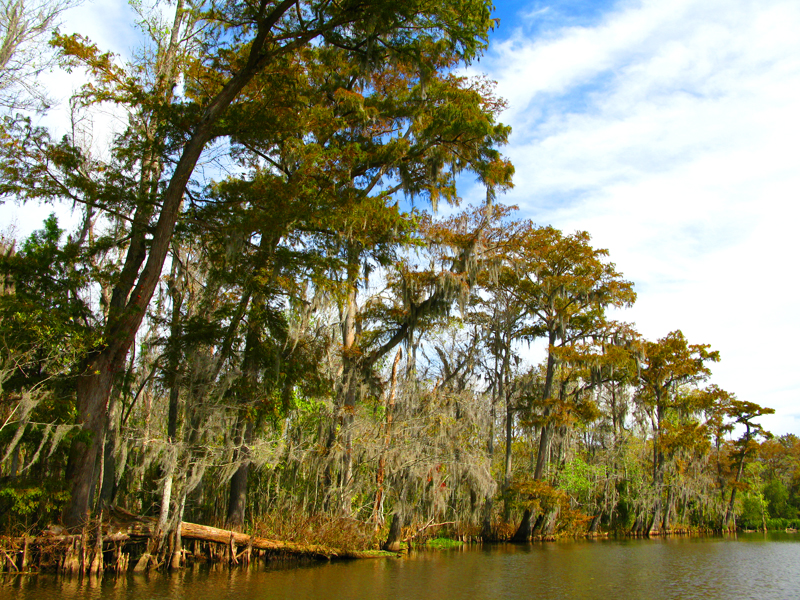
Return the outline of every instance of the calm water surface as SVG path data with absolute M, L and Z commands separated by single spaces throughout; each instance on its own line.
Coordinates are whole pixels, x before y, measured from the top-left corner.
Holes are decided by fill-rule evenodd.
M 188 569 L 179 573 L 81 579 L 41 575 L 23 580 L 19 577 L 0 579 L 0 597 L 22 600 L 64 599 L 173 600 L 312 600 L 411 599 L 415 600 L 486 599 L 645 599 L 650 600 L 695 598 L 712 599 L 754 598 L 759 600 L 800 598 L 800 534 L 747 534 L 732 538 L 699 537 L 662 540 L 614 540 L 472 547 L 450 551 L 418 552 L 400 559 L 376 559 L 288 568 L 228 570 L 209 568 Z

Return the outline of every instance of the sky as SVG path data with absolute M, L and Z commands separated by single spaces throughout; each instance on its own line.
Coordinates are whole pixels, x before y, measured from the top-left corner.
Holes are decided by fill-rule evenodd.
M 500 20 L 486 55 L 469 69 L 497 81 L 497 91 L 510 105 L 500 119 L 514 128 L 505 152 L 516 167 L 515 188 L 500 201 L 518 205 L 523 216 L 567 231 L 588 230 L 596 247 L 605 248 L 624 276 L 635 283 L 638 299 L 634 307 L 614 315 L 633 323 L 646 338 L 655 340 L 679 328 L 691 343 L 704 343 L 721 352 L 721 362 L 712 366 L 714 383 L 746 400 L 776 409 L 776 415 L 761 420 L 774 434 L 800 433 L 800 383 L 796 377 L 800 334 L 797 231 L 800 193 L 800 2 L 779 0 L 644 0 L 615 2 L 498 0 L 495 14 Z
M 520 207 L 521 216 L 567 231 L 587 230 L 595 246 L 608 249 L 619 271 L 636 284 L 638 303 L 614 316 L 633 323 L 646 338 L 655 340 L 679 328 L 691 343 L 706 343 L 722 354 L 711 381 L 743 399 L 776 409 L 776 415 L 761 420 L 774 434 L 800 433 L 800 384 L 795 375 L 800 332 L 795 231 L 800 213 L 800 153 L 795 146 L 800 138 L 800 4 L 794 0 L 677 0 L 583 1 L 497 0 L 495 14 L 500 21 L 485 55 L 467 70 L 497 80 L 497 91 L 510 105 L 500 118 L 514 129 L 505 151 L 516 167 L 515 188 L 500 200 Z M 61 30 L 85 33 L 102 48 L 126 56 L 137 46 L 131 10 L 123 0 L 95 0 L 69 13 Z M 38 226 L 51 208 L 0 206 L 0 230 L 13 220 L 23 236 Z M 73 75 L 50 75 L 65 99 L 77 83 Z M 479 203 L 484 192 L 467 188 L 465 198 Z M 100 118 L 97 135 L 106 127 Z

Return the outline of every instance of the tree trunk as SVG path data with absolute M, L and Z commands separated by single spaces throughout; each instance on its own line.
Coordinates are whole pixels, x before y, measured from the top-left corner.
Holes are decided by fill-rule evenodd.
M 601 520 L 602 516 L 602 512 L 599 512 L 593 516 L 592 521 L 588 529 L 588 533 L 593 534 L 597 533 L 599 531 L 599 527 Z
M 386 541 L 383 546 L 383 549 L 390 552 L 399 552 L 401 549 L 401 540 L 403 523 L 403 519 L 399 513 L 395 512 L 390 526 L 390 530 Z
M 666 507 L 664 513 L 664 517 L 662 527 L 662 531 L 667 534 L 671 529 L 671 524 L 674 500 L 674 489 L 673 485 L 669 485 L 668 490 Z
M 664 464 L 665 460 L 663 450 L 661 449 L 660 438 L 661 425 L 663 419 L 660 396 L 656 402 L 656 422 L 654 427 L 653 446 L 653 489 L 655 497 L 653 508 L 652 517 L 646 532 L 647 536 L 659 533 L 662 526 L 663 509 Z
M 727 531 L 730 527 L 731 523 L 733 523 L 733 529 L 735 529 L 735 503 L 737 491 L 736 485 L 738 484 L 739 476 L 738 475 L 735 482 L 732 487 L 729 501 L 727 505 L 723 523 L 723 528 Z
M 386 416 L 383 448 L 378 463 L 378 467 L 376 477 L 376 492 L 373 510 L 373 519 L 376 530 L 382 526 L 383 522 L 383 504 L 385 469 L 386 455 L 391 444 L 392 434 L 393 416 L 396 399 L 396 394 L 397 372 L 399 363 L 402 357 L 402 349 L 398 349 L 393 363 L 390 382 L 390 390 L 386 408 Z
M 181 566 L 183 554 L 182 535 L 182 523 L 185 506 L 186 494 L 184 490 L 177 511 L 176 518 L 177 524 L 175 528 L 175 542 L 170 564 L 170 570 L 178 570 Z
M 648 527 L 646 533 L 649 536 L 658 534 L 662 521 L 663 503 L 660 494 L 656 498 L 654 502 L 652 517 Z
M 549 510 L 544 521 L 543 520 L 543 525 L 541 530 L 543 535 L 547 535 L 549 536 L 554 534 L 558 518 L 560 514 L 560 508 L 561 507 L 557 506 Z
M 550 331 L 548 339 L 548 349 L 547 366 L 545 384 L 543 390 L 543 400 L 545 401 L 544 416 L 544 422 L 541 428 L 539 448 L 534 476 L 534 480 L 541 480 L 544 474 L 549 458 L 549 449 L 552 432 L 552 425 L 547 420 L 551 413 L 551 408 L 549 403 L 555 371 L 555 356 L 549 349 L 555 344 L 556 338 L 555 331 Z
M 492 526 L 493 498 L 493 494 L 487 494 L 484 504 L 484 511 L 481 535 L 485 540 L 491 539 L 493 535 Z M 493 399 L 490 408 L 490 416 L 489 429 L 487 443 L 487 455 L 489 466 L 493 461 L 495 448 L 494 439 L 495 435 L 496 407 L 495 399 Z
M 118 436 L 116 427 L 110 427 L 105 444 L 104 450 L 102 485 L 100 492 L 99 504 L 101 508 L 106 507 L 113 503 L 117 492 L 116 465 L 116 448 Z
M 354 416 L 357 390 L 361 382 L 359 373 L 357 358 L 354 354 L 356 349 L 356 319 L 358 310 L 357 301 L 358 259 L 358 252 L 355 248 L 355 243 L 348 244 L 349 271 L 348 278 L 349 292 L 345 301 L 344 316 L 342 320 L 343 362 L 342 379 L 339 404 L 341 408 L 341 428 L 344 450 L 340 475 L 340 506 L 343 514 L 348 517 L 351 513 L 351 501 L 349 497 L 349 493 L 352 477 L 353 462 L 352 439 L 352 427 Z
M 177 279 L 183 275 L 179 268 L 180 264 L 177 253 L 175 252 L 176 259 L 174 261 L 173 272 L 170 278 L 169 291 L 172 301 L 172 312 L 168 350 L 168 359 L 166 376 L 169 393 L 167 432 L 168 442 L 173 443 L 177 442 L 179 420 L 180 398 L 180 377 L 178 372 L 181 355 L 181 351 L 179 347 L 181 331 L 181 310 L 183 302 L 183 295 L 179 289 Z
M 750 426 L 746 422 L 746 427 L 745 442 L 741 453 L 740 454 L 736 477 L 731 491 L 730 500 L 727 506 L 724 518 L 724 529 L 728 529 L 732 521 L 734 530 L 735 528 L 735 503 L 737 488 L 742 476 L 748 446 L 750 439 Z
M 508 387 L 504 386 L 505 404 L 506 409 L 505 422 L 505 436 L 506 440 L 503 490 L 505 498 L 504 509 L 504 521 L 508 522 L 511 513 L 510 496 L 509 492 L 511 484 L 512 465 L 513 453 L 513 411 L 507 388 Z
M 545 521 L 546 514 L 547 513 L 543 512 L 538 514 L 537 518 L 532 527 L 531 535 L 537 535 L 541 534 Z
M 483 511 L 483 519 L 481 533 L 481 537 L 486 541 L 494 539 L 494 532 L 492 528 L 493 498 L 490 494 L 485 499 Z
M 72 481 L 72 493 L 71 500 L 64 515 L 64 523 L 70 528 L 81 527 L 88 521 L 89 517 L 97 458 L 102 447 L 107 423 L 107 405 L 115 374 L 121 366 L 122 360 L 111 361 L 109 357 L 101 355 L 93 364 L 94 374 L 78 377 L 76 393 L 78 400 L 78 414 L 83 417 L 81 429 L 83 435 L 77 437 L 70 450 L 70 477 Z
M 631 530 L 632 535 L 638 535 L 642 533 L 644 529 L 644 524 L 643 511 L 639 508 L 637 511 L 635 520 Z
M 246 508 L 249 468 L 251 463 L 249 445 L 252 441 L 253 431 L 253 422 L 249 420 L 244 424 L 243 443 L 240 457 L 241 463 L 231 479 L 228 509 L 227 517 L 226 521 L 229 527 L 236 529 L 240 529 L 244 526 Z
M 523 513 L 522 519 L 519 526 L 512 539 L 515 542 L 526 542 L 530 541 L 532 533 L 532 512 L 530 508 L 526 508 Z

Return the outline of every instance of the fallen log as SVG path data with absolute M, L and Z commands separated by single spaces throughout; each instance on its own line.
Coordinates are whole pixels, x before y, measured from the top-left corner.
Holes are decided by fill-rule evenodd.
M 254 549 L 303 556 L 328 559 L 336 557 L 356 557 L 357 553 L 342 553 L 323 546 L 299 544 L 252 536 L 247 534 L 219 528 L 187 522 L 182 522 L 180 528 L 181 538 L 196 540 L 234 546 L 250 546 Z M 111 511 L 111 528 L 118 527 L 123 521 L 127 521 L 125 533 L 131 538 L 149 538 L 155 533 L 156 519 L 134 515 L 115 507 Z
M 39 546 L 73 543 L 74 540 L 82 538 L 82 534 L 60 534 L 58 535 L 44 534 L 31 539 L 32 545 Z M 117 542 L 128 541 L 132 538 L 125 532 L 108 533 L 103 532 L 103 542 Z
M 181 538 L 214 542 L 236 546 L 249 546 L 255 549 L 328 559 L 339 556 L 337 552 L 327 547 L 315 545 L 305 545 L 268 539 L 252 536 L 242 533 L 185 522 L 181 524 Z
M 105 567 L 120 573 L 128 570 L 131 553 L 124 551 L 125 546 L 132 543 L 139 545 L 157 535 L 157 519 L 137 515 L 112 506 L 92 535 L 86 530 L 72 533 L 57 524 L 35 537 L 0 538 L 0 572 L 19 572 L 28 569 L 34 551 L 37 568 L 53 568 L 68 573 L 101 572 Z M 262 555 L 305 557 L 315 559 L 374 558 L 395 556 L 384 551 L 349 551 L 335 550 L 326 546 L 280 541 L 215 527 L 182 521 L 180 528 L 181 540 L 194 540 L 194 552 L 188 553 L 182 549 L 180 556 L 201 557 L 198 542 L 207 542 L 211 560 L 222 559 L 222 553 L 216 550 L 226 549 L 227 561 L 233 565 L 250 562 L 253 550 Z M 139 561 L 143 563 L 141 568 L 159 567 L 164 556 L 151 556 L 145 551 Z M 104 550 L 108 553 L 113 551 L 113 559 L 106 564 L 101 562 Z

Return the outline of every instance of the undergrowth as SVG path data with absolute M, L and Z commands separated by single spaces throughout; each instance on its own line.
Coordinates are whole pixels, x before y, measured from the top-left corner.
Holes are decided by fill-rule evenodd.
M 459 547 L 463 545 L 463 542 L 459 540 L 455 540 L 448 538 L 440 538 L 429 539 L 425 544 L 426 547 L 439 550 L 444 549 L 449 549 Z
M 272 512 L 262 517 L 255 525 L 254 532 L 256 536 L 304 545 L 318 545 L 337 550 L 349 552 L 365 551 L 377 548 L 379 544 L 373 525 L 350 518 L 333 516 L 320 513 L 309 515 L 291 506 L 282 510 Z

